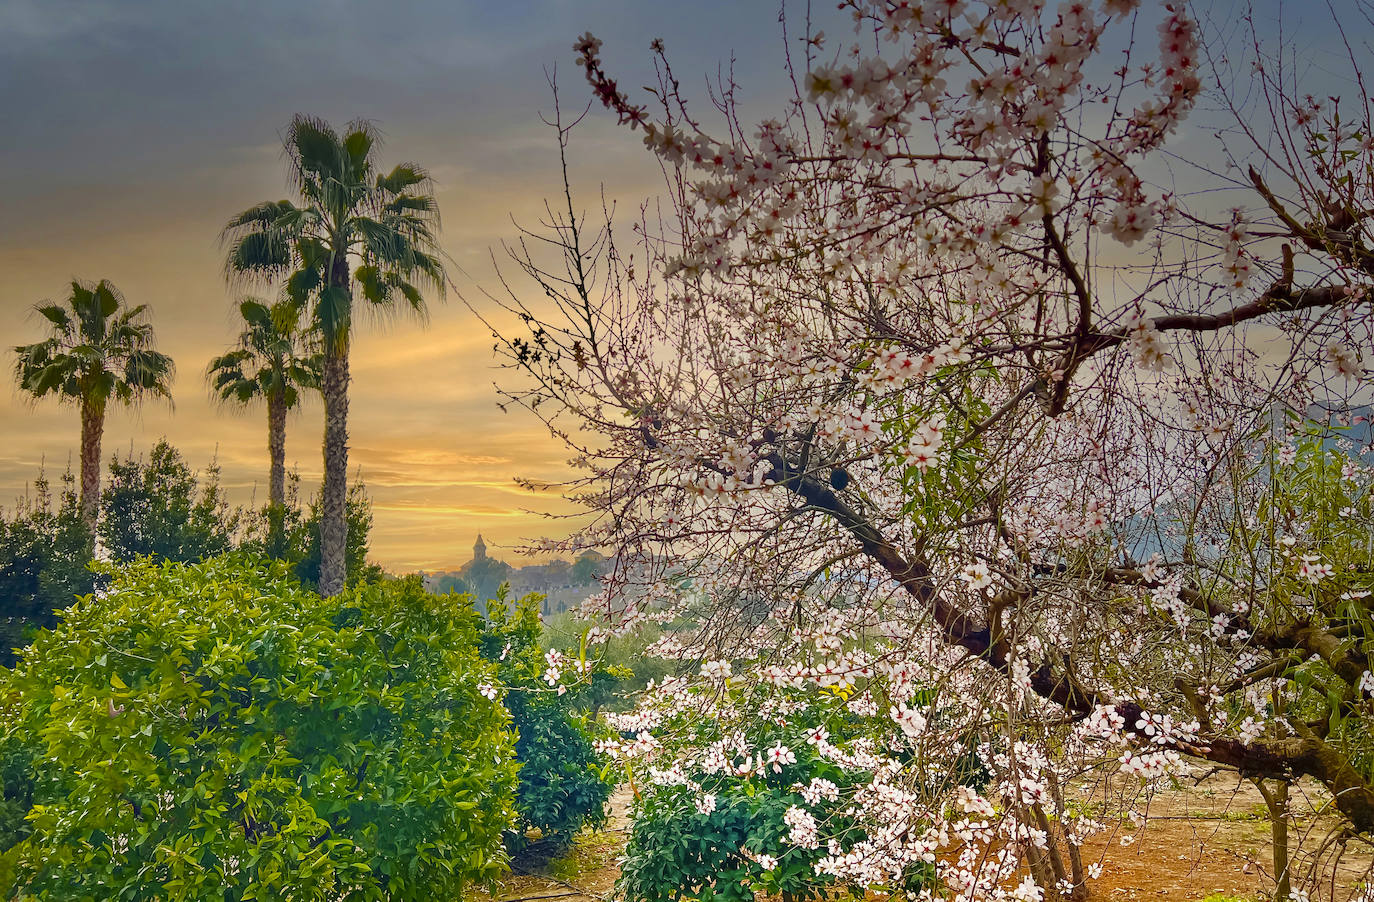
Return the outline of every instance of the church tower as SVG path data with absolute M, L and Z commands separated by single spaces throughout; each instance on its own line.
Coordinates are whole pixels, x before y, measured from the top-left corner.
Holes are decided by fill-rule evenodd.
M 479 532 L 474 548 L 474 560 L 483 560 L 486 556 L 486 546 Z

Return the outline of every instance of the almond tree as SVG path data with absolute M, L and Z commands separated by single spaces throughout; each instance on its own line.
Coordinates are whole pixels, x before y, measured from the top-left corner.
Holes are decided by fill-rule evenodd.
M 555 301 L 555 312 L 505 300 L 532 328 L 505 347 L 528 380 L 507 390 L 571 444 L 587 476 L 570 487 L 599 516 L 562 549 L 613 547 L 618 564 L 599 603 L 614 626 L 708 607 L 687 653 L 716 657 L 768 656 L 834 615 L 881 638 L 881 661 L 812 657 L 783 676 L 807 682 L 886 663 L 948 689 L 967 725 L 1019 743 L 987 755 L 1015 823 L 1002 840 L 1021 850 L 1042 890 L 1085 898 L 1087 870 L 1067 829 L 1063 857 L 1025 836 L 1052 836 L 1057 764 L 1094 747 L 1130 773 L 1155 779 L 1192 757 L 1273 782 L 1312 776 L 1330 791 L 1353 836 L 1374 837 L 1374 773 L 1367 747 L 1374 680 L 1363 571 L 1311 604 L 1294 604 L 1294 586 L 1325 552 L 1312 543 L 1313 521 L 1275 507 L 1267 532 L 1250 522 L 1293 430 L 1333 433 L 1367 382 L 1360 355 L 1374 337 L 1369 302 L 1374 169 L 1368 108 L 1303 98 L 1283 60 L 1249 54 L 1268 129 L 1224 89 L 1212 95 L 1220 146 L 1169 144 L 1202 99 L 1207 47 L 1183 3 L 1139 10 L 1134 0 L 1081 3 L 849 0 L 857 37 L 833 51 L 817 29 L 788 44 L 796 102 L 751 129 L 738 119 L 728 78 L 712 94 L 723 117 L 714 129 L 691 113 L 661 44 L 654 46 L 661 82 L 643 106 L 619 89 L 588 34 L 575 47 L 594 93 L 665 165 L 668 209 L 645 206 L 628 258 L 610 227 L 593 232 L 571 203 L 553 225 L 561 266 L 519 249 L 515 261 Z M 889 700 L 901 736 L 925 735 L 906 677 Z M 1301 665 L 1315 655 L 1329 693 L 1319 704 Z M 862 883 L 874 861 L 857 854 L 834 865 Z M 1172 181 L 1163 164 L 1181 155 L 1202 182 Z M 925 840 L 913 833 L 893 840 L 890 864 Z M 1356 490 L 1367 471 L 1358 454 L 1347 455 Z M 951 886 L 979 880 L 971 868 L 946 874 Z M 1148 55 L 1130 37 L 1150 30 L 1158 40 Z M 1338 737 L 1325 713 L 1352 726 Z

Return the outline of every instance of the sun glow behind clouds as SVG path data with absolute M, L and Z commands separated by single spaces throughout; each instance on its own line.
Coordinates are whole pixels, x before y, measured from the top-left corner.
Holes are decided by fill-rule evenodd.
M 316 0 L 286 6 L 258 0 L 231 7 L 195 9 L 167 0 L 130 5 L 88 0 L 23 1 L 1 10 L 0 79 L 13 89 L 0 96 L 9 138 L 0 149 L 0 266 L 7 275 L 0 303 L 0 335 L 5 346 L 36 340 L 43 328 L 29 310 L 34 303 L 61 297 L 68 279 L 111 279 L 132 303 L 149 303 L 161 348 L 178 362 L 174 409 L 157 404 L 109 413 L 103 455 L 143 454 L 164 436 L 198 469 L 216 462 L 233 503 L 262 503 L 266 493 L 266 413 L 221 411 L 209 402 L 202 368 L 233 341 L 236 289 L 225 290 L 218 234 L 228 216 L 254 202 L 288 196 L 278 133 L 295 112 L 309 112 L 340 124 L 354 117 L 373 118 L 384 134 L 383 163 L 413 160 L 431 169 L 443 219 L 441 238 L 455 287 L 444 304 L 432 297 L 428 327 L 406 318 L 375 322 L 362 315 L 352 357 L 350 478 L 360 474 L 374 501 L 373 558 L 394 571 L 455 566 L 467 560 L 479 530 L 501 558 L 522 540 L 568 533 L 570 505 L 552 493 L 526 493 L 514 478 L 553 482 L 568 477 L 567 454 L 528 414 L 497 409 L 491 337 L 461 301 L 497 287 L 489 252 L 516 235 L 512 220 L 535 226 L 543 214 L 543 198 L 561 194 L 554 137 L 538 118 L 553 107 L 544 70 L 557 67 L 566 107 L 580 111 L 586 94 L 570 48 L 577 35 L 596 22 L 637 84 L 652 80 L 644 48 L 659 34 L 676 34 L 684 67 L 707 73 L 732 54 L 712 23 L 730 20 L 744 38 L 738 72 L 757 93 L 781 79 L 774 7 L 740 11 L 715 0 L 689 8 L 615 0 L 508 5 L 420 0 L 399 17 L 382 5 L 351 5 L 346 16 Z M 24 402 L 7 376 L 14 357 L 4 353 L 5 386 L 0 391 L 0 504 L 9 506 L 44 468 L 53 480 L 75 460 L 79 426 L 74 408 Z M 650 156 L 605 117 L 593 117 L 578 131 L 571 174 L 590 210 L 600 203 L 599 186 L 630 215 L 639 198 L 659 187 L 660 175 Z M 288 423 L 287 465 L 298 472 L 306 499 L 319 487 L 322 411 L 316 399 Z

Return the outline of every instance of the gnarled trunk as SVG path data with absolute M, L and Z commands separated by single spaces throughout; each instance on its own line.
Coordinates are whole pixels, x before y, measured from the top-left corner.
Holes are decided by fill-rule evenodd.
M 81 484 L 80 509 L 82 517 L 93 537 L 98 517 L 100 496 L 100 459 L 103 431 L 104 407 L 83 401 L 81 408 L 81 446 L 80 450 Z
M 321 557 L 319 591 L 325 598 L 337 594 L 344 588 L 346 577 L 346 500 L 348 383 L 349 377 L 346 343 L 331 342 L 324 359 L 322 377 L 322 392 L 325 410 L 324 459 L 324 478 L 321 495 L 320 541 Z
M 909 559 L 858 510 L 842 501 L 830 488 L 777 451 L 763 457 L 773 468 L 764 475 L 831 517 L 859 542 L 864 555 L 889 573 L 913 598 L 926 605 L 945 644 L 963 649 L 1005 674 L 1011 669 L 1010 649 L 992 625 L 984 625 L 949 602 L 936 588 L 929 565 L 917 555 Z M 1301 735 L 1273 740 L 1244 741 L 1226 736 L 1206 737 L 1196 742 L 1172 742 L 1177 751 L 1237 770 L 1243 778 L 1291 780 L 1296 777 L 1312 776 L 1332 793 L 1336 807 L 1360 834 L 1374 835 L 1374 781 L 1367 780 L 1337 749 L 1291 720 Z M 1040 697 L 1061 707 L 1072 717 L 1083 717 L 1108 700 L 1077 680 L 1071 672 L 1045 663 L 1030 674 L 1031 689 Z M 1136 701 L 1122 701 L 1111 706 L 1124 722 L 1124 732 L 1144 737 L 1140 724 L 1144 711 Z M 1304 646 L 1297 637 L 1293 642 L 1320 655 L 1324 648 L 1309 638 Z

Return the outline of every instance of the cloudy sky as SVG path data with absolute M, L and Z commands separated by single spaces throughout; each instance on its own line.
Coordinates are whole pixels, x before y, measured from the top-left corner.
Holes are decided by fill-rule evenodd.
M 263 500 L 267 467 L 264 413 L 227 414 L 210 404 L 203 378 L 205 363 L 235 337 L 233 294 L 224 286 L 219 231 L 228 216 L 259 201 L 287 196 L 280 132 L 294 113 L 306 112 L 340 124 L 358 116 L 376 121 L 384 135 L 383 165 L 411 159 L 429 168 L 436 182 L 452 276 L 462 295 L 480 304 L 481 288 L 496 285 L 490 251 L 515 233 L 511 218 L 533 224 L 544 197 L 559 192 L 555 142 L 538 117 L 552 108 L 545 72 L 556 65 L 568 105 L 580 107 L 587 93 L 570 46 L 585 29 L 604 39 L 607 63 L 626 86 L 649 83 L 649 40 L 663 36 L 685 85 L 697 86 L 734 56 L 746 106 L 770 113 L 784 90 L 775 0 L 668 2 L 653 0 L 290 0 L 107 0 L 0 0 L 0 198 L 0 330 L 5 348 L 42 337 L 32 304 L 62 298 L 70 279 L 110 279 L 131 302 L 151 305 L 161 347 L 179 363 L 174 404 L 110 412 L 104 452 L 137 455 L 165 436 L 198 468 L 217 460 L 234 501 Z M 360 470 L 375 502 L 374 557 L 393 570 L 444 568 L 466 561 L 478 530 L 497 547 L 568 527 L 525 512 L 567 509 L 515 487 L 515 476 L 554 481 L 565 473 L 563 454 L 532 419 L 496 407 L 491 340 L 458 297 L 434 301 L 428 328 L 404 320 L 362 329 L 354 345 L 350 468 Z M 29 405 L 7 377 L 0 404 L 0 505 L 22 494 L 42 464 L 54 476 L 72 463 L 79 433 L 76 412 L 53 402 Z M 609 195 L 632 207 L 658 185 L 658 170 L 636 140 L 598 115 L 574 139 L 573 181 L 589 200 L 603 183 Z M 290 422 L 287 452 L 309 493 L 318 485 L 321 409 L 317 401 Z M 1205 5 L 1224 23 L 1242 6 L 1227 0 Z
M 544 70 L 557 66 L 564 96 L 580 107 L 588 94 L 570 46 L 587 29 L 607 40 L 607 57 L 632 84 L 646 84 L 649 40 L 667 37 L 685 71 L 704 74 L 736 52 L 741 76 L 763 90 L 778 86 L 776 5 L 649 3 L 640 0 L 450 0 L 384 3 L 349 0 L 105 2 L 78 0 L 0 0 L 0 118 L 7 134 L 0 146 L 0 323 L 6 372 L 14 365 L 8 348 L 43 336 L 33 303 L 63 298 L 69 279 L 110 279 L 132 303 L 150 304 L 160 344 L 178 363 L 174 410 L 158 404 L 109 414 L 104 452 L 139 454 L 164 435 L 198 468 L 217 459 L 235 501 L 262 500 L 266 480 L 265 413 L 227 414 L 211 405 L 202 376 L 206 362 L 235 337 L 233 294 L 224 285 L 219 230 L 230 215 L 258 201 L 287 196 L 280 133 L 293 114 L 304 111 L 339 124 L 356 117 L 373 119 L 385 135 L 382 163 L 416 160 L 434 175 L 452 274 L 461 296 L 476 299 L 496 281 L 489 251 L 514 234 L 511 218 L 533 224 L 543 197 L 559 191 L 555 142 L 538 117 L 553 108 Z M 445 303 L 435 297 L 427 329 L 407 320 L 363 327 L 354 345 L 350 468 L 359 468 L 375 502 L 374 557 L 393 569 L 438 568 L 466 561 L 478 530 L 497 546 L 565 528 L 522 512 L 559 509 L 557 500 L 529 496 L 512 483 L 515 476 L 554 480 L 564 473 L 564 455 L 532 419 L 497 409 L 490 336 L 452 293 Z M 53 402 L 29 405 L 7 377 L 0 398 L 0 504 L 9 505 L 44 464 L 53 476 L 73 462 L 79 433 L 76 411 Z M 658 171 L 636 140 L 601 116 L 582 129 L 574 148 L 575 179 L 590 200 L 600 185 L 632 205 L 657 186 Z M 322 410 L 317 400 L 289 425 L 287 453 L 309 493 L 318 484 Z

